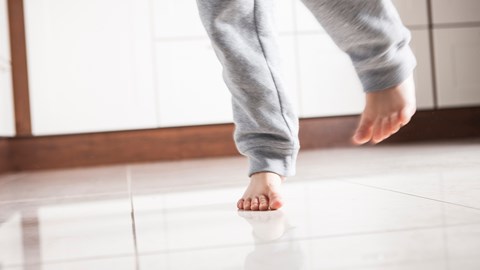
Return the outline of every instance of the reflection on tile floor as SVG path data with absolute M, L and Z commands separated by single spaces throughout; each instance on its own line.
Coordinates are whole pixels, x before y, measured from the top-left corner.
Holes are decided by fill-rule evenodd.
M 472 270 L 480 270 L 480 143 L 476 141 L 466 142 L 338 149 L 302 152 L 299 159 L 298 175 L 290 179 L 284 186 L 286 205 L 281 211 L 259 212 L 237 212 L 235 203 L 248 179 L 245 175 L 246 161 L 242 158 L 229 158 L 131 165 L 26 173 L 0 176 L 0 270 L 33 269 L 37 270 L 84 269 L 285 269 Z

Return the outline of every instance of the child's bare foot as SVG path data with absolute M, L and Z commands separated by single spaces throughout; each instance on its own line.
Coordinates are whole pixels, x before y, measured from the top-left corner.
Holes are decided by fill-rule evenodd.
M 382 141 L 398 131 L 400 128 L 408 123 L 415 112 L 416 108 L 415 91 L 414 81 L 412 75 L 402 83 L 391 88 L 366 94 L 366 105 L 357 129 L 353 137 L 354 144 L 363 144 L 369 142 L 378 143 Z
M 250 183 L 241 199 L 237 203 L 238 209 L 245 210 L 259 211 L 274 210 L 279 209 L 283 203 L 280 192 L 281 190 L 281 184 L 285 178 L 274 173 L 270 172 L 260 172 L 252 175 L 250 181 Z

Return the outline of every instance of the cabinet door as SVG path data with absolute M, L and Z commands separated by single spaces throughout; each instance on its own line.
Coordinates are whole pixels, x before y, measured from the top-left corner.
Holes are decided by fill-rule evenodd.
M 10 60 L 10 49 L 9 28 L 8 18 L 7 5 L 7 0 L 0 0 L 0 61 L 9 62 Z
M 428 25 L 427 0 L 393 0 L 393 4 L 394 4 L 401 18 L 403 23 L 408 26 L 417 26 Z M 296 16 L 296 20 L 297 30 L 301 32 L 305 32 L 318 31 L 324 32 L 321 26 L 312 14 L 300 1 L 296 1 L 294 8 Z
M 207 35 L 205 30 L 201 22 L 199 15 L 196 1 L 192 0 L 153 0 L 152 10 L 154 26 L 155 38 L 159 40 L 175 38 L 182 38 L 186 37 L 190 38 L 195 37 L 203 37 Z M 275 22 L 276 27 L 279 32 L 292 32 L 294 29 L 293 8 L 294 0 L 279 0 L 274 3 L 276 19 Z
M 155 38 L 157 39 L 181 37 L 193 37 L 206 36 L 206 33 L 200 19 L 196 2 L 195 0 L 152 0 L 152 9 Z
M 207 38 L 203 38 L 195 40 L 180 40 L 156 43 L 156 75 L 158 94 L 157 98 L 159 126 L 164 127 L 232 122 L 230 94 L 223 81 L 221 67 Z
M 445 23 L 474 22 L 480 22 L 480 1 L 476 0 L 432 0 L 432 15 L 434 24 Z
M 155 95 L 153 82 L 152 41 L 148 0 L 25 0 L 25 11 L 29 82 L 31 98 L 32 130 L 34 135 L 41 135 L 149 128 L 155 127 L 156 121 Z
M 295 29 L 295 5 L 298 0 L 276 0 L 275 3 L 276 15 L 275 19 L 275 23 L 277 30 L 281 33 L 292 33 Z
M 325 33 L 325 31 L 310 11 L 306 7 L 301 1 L 295 1 L 294 10 L 295 10 L 295 14 L 296 30 L 301 33 L 304 32 L 320 32 Z
M 0 0 L 0 136 L 10 137 L 15 135 L 14 111 L 13 108 L 13 99 L 12 78 L 11 69 L 9 35 L 8 23 L 7 0 Z
M 430 109 L 434 108 L 433 87 L 432 67 L 431 63 L 430 46 L 428 30 L 411 30 L 412 38 L 410 44 L 412 49 L 416 57 L 417 61 L 417 66 L 414 72 L 414 78 L 416 90 L 417 108 L 420 109 Z
M 15 134 L 15 129 L 14 114 L 13 103 L 12 78 L 10 67 L 8 63 L 0 59 L 0 137 L 13 137 Z
M 434 29 L 435 66 L 436 70 L 437 88 L 438 102 L 440 107 L 456 107 L 475 106 L 480 105 L 480 78 L 479 74 L 480 66 L 480 27 L 472 27 L 470 28 L 462 28 Z
M 349 57 L 338 48 L 333 42 L 328 35 L 314 33 L 312 34 L 298 34 L 298 41 L 299 62 L 300 100 L 300 113 L 301 117 L 313 117 L 357 114 L 362 111 L 364 104 L 364 95 L 360 82 Z
M 428 25 L 428 17 L 427 4 L 427 0 L 393 0 L 393 4 L 394 4 L 401 18 L 403 23 L 408 26 L 413 26 Z

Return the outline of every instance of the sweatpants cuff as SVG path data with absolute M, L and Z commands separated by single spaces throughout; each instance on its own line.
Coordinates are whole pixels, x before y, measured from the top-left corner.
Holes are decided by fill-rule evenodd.
M 245 151 L 245 153 L 249 160 L 249 178 L 253 173 L 264 172 L 272 172 L 285 177 L 291 176 L 295 175 L 296 171 L 296 161 L 299 149 L 275 149 L 256 148 Z
M 357 71 L 365 92 L 372 92 L 386 89 L 400 84 L 408 78 L 412 73 L 417 64 L 416 59 L 409 45 L 407 45 L 399 49 L 395 54 L 395 58 L 390 60 L 390 65 L 386 66 L 378 65 L 378 67 L 366 70 Z

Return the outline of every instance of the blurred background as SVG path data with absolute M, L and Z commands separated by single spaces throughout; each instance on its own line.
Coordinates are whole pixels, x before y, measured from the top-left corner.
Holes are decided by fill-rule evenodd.
M 3 171 L 90 165 L 124 162 L 172 159 L 236 154 L 229 133 L 234 127 L 218 125 L 232 122 L 230 95 L 221 77 L 221 68 L 200 21 L 194 1 L 140 0 L 101 0 L 70 1 L 60 0 L 1 0 L 0 5 L 0 121 L 0 136 L 7 138 L 0 141 L 1 149 L 11 148 L 3 151 Z M 480 98 L 480 5 L 478 1 L 418 0 L 395 0 L 395 4 L 405 24 L 412 32 L 411 45 L 418 59 L 415 75 L 418 109 L 425 112 L 418 114 L 413 128 L 394 137 L 389 141 L 420 140 L 471 137 L 479 134 L 477 121 Z M 362 111 L 364 100 L 360 84 L 348 56 L 339 50 L 300 1 L 282 0 L 277 4 L 278 40 L 283 57 L 285 78 L 302 122 L 301 136 L 304 148 L 345 145 L 355 125 L 355 116 Z M 220 145 L 212 147 L 194 147 L 212 141 Z M 184 134 L 182 139 L 175 139 L 165 133 Z M 150 130 L 142 132 L 126 133 L 126 131 Z M 110 132 L 107 138 L 99 133 Z M 218 136 L 219 129 L 225 133 Z M 70 147 L 70 156 L 65 147 Z
M 418 110 L 409 125 L 377 147 L 351 147 L 350 139 L 364 105 L 364 97 L 359 81 L 348 56 L 340 51 L 299 0 L 277 0 L 278 41 L 283 58 L 284 76 L 300 118 L 300 151 L 297 175 L 284 184 L 285 211 L 251 212 L 237 211 L 235 204 L 248 182 L 246 159 L 239 156 L 234 144 L 230 93 L 222 81 L 221 68 L 199 19 L 195 0 L 0 0 L 0 270 L 131 269 L 257 269 L 480 270 L 480 0 L 394 0 L 403 21 L 412 33 L 411 45 L 418 61 L 414 76 L 416 82 Z

